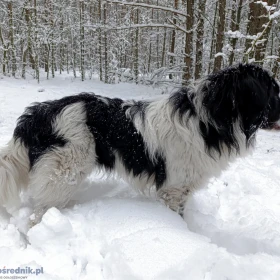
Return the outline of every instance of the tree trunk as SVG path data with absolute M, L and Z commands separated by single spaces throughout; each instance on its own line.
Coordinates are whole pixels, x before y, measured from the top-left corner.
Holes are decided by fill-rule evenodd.
M 102 58 L 102 31 L 100 26 L 98 34 L 99 40 L 99 47 L 98 45 L 99 51 L 99 73 L 100 81 L 103 81 L 103 75 Z M 103 23 L 102 22 L 102 0 L 99 0 L 98 5 L 98 10 L 99 24 Z
M 59 67 L 60 74 L 62 74 L 62 71 L 64 71 L 64 53 L 65 55 L 64 48 L 63 37 L 62 37 L 64 26 L 63 17 L 60 24 L 60 39 L 59 54 L 60 54 Z
M 174 66 L 174 62 L 175 56 L 174 58 L 175 52 L 176 35 L 176 31 L 175 27 L 172 31 L 171 39 L 170 50 L 171 55 L 170 56 L 169 63 L 169 67 L 173 67 Z M 177 18 L 176 20 L 177 14 L 178 13 L 174 13 L 173 16 L 173 24 L 176 25 L 177 23 Z M 178 8 L 178 0 L 174 0 L 174 9 L 177 10 Z M 169 75 L 169 79 L 173 79 L 173 76 L 171 72 Z
M 134 55 L 134 60 L 133 67 L 135 79 L 135 83 L 138 84 L 139 82 L 139 28 L 136 28 L 135 33 L 135 38 Z M 137 24 L 139 23 L 139 11 L 137 8 L 135 12 L 136 14 L 134 18 L 136 18 L 135 19 L 134 23 Z
M 215 7 L 214 19 L 212 31 L 211 42 L 209 64 L 208 69 L 208 73 L 212 72 L 211 71 L 212 62 L 214 49 L 215 48 L 216 40 L 215 31 L 217 20 L 218 4 L 219 3 L 217 0 Z
M 165 65 L 165 59 L 166 45 L 166 41 L 167 31 L 165 27 L 164 29 L 164 34 L 163 43 L 162 54 L 161 67 L 164 67 Z
M 185 53 L 184 62 L 185 66 L 183 74 L 183 82 L 182 80 L 183 85 L 186 85 L 192 77 L 193 57 L 193 38 L 194 18 L 194 0 L 186 0 L 187 11 L 186 24 L 186 28 L 187 32 L 185 38 Z
M 240 27 L 241 15 L 242 10 L 244 2 L 244 0 L 239 0 L 238 8 L 237 5 L 232 12 L 231 25 L 231 30 L 234 31 L 238 31 Z M 234 54 L 238 38 L 233 38 L 230 40 L 231 44 L 232 50 L 229 57 L 229 65 L 232 65 L 234 61 Z
M 46 43 L 44 45 L 44 67 L 45 71 L 47 74 L 47 79 L 49 79 L 49 45 L 50 44 Z M 45 21 L 44 23 L 49 30 L 49 24 L 48 26 L 49 20 L 49 9 L 48 0 L 45 0 L 44 3 L 45 17 Z
M 253 59 L 260 64 L 263 64 L 267 42 L 268 36 L 271 29 L 271 23 L 268 18 L 268 11 L 260 3 L 252 2 L 249 5 L 249 14 L 248 18 L 249 20 L 247 28 L 247 35 L 256 35 L 264 30 L 265 26 L 267 26 L 266 30 L 261 39 L 258 43 L 254 45 L 254 49 L 248 53 L 248 57 L 244 57 L 247 62 L 249 59 Z M 252 39 L 246 39 L 246 48 L 247 52 L 252 46 Z M 276 0 L 268 0 L 262 2 L 266 2 L 270 6 L 276 4 Z
M 107 85 L 109 82 L 109 69 L 108 54 L 109 48 L 108 43 L 107 30 L 105 30 L 104 33 L 104 63 L 105 77 L 104 81 Z M 104 3 L 103 12 L 103 18 L 104 26 L 106 26 L 107 22 L 107 5 L 108 4 Z
M 84 0 L 80 0 L 80 64 L 81 80 L 84 81 L 85 79 L 85 55 L 84 42 L 85 38 L 84 21 L 84 13 L 85 7 Z
M 157 42 L 156 45 L 156 67 L 159 68 L 160 68 L 159 52 L 160 41 L 159 32 L 160 34 L 159 29 L 157 26 L 156 31 L 157 29 L 156 38 L 157 38 L 156 41 Z M 156 19 L 158 23 L 159 21 L 159 12 L 161 11 L 157 10 L 157 17 Z M 156 3 L 157 7 L 159 4 L 159 0 L 157 0 L 157 5 Z
M 149 49 L 148 62 L 148 73 L 152 72 L 151 71 L 151 67 L 152 53 L 152 41 L 150 37 Z M 151 17 L 153 21 L 154 18 L 154 9 L 152 9 Z M 153 31 L 153 28 L 151 28 L 151 31 Z
M 195 79 L 199 79 L 202 75 L 202 71 L 203 53 L 203 49 L 204 29 L 204 16 L 200 16 L 198 20 L 199 20 L 197 28 L 196 50 L 195 72 Z M 198 13 L 201 14 L 205 15 L 205 6 L 206 8 L 205 2 L 204 0 L 200 0 L 199 2 Z
M 273 76 L 279 80 L 280 78 L 280 72 L 279 74 L 280 70 L 280 45 L 278 45 L 278 51 L 277 55 L 278 57 L 274 62 L 274 64 L 272 70 Z M 280 44 L 280 40 L 279 39 L 278 44 Z
M 12 76 L 15 77 L 16 69 L 16 52 L 14 42 L 14 31 L 13 14 L 13 3 L 14 2 L 10 1 L 8 3 L 8 8 L 9 26 L 9 33 L 11 48 L 11 52 L 12 60 L 11 58 L 12 68 Z
M 3 46 L 3 56 L 2 69 L 3 75 L 6 75 L 6 71 L 7 59 L 7 54 L 8 46 L 6 44 L 4 40 L 3 34 L 1 26 L 0 27 L 0 40 Z
M 8 62 L 7 55 L 7 49 L 4 49 L 3 52 L 3 62 L 2 67 L 3 75 L 4 75 L 8 74 L 6 72 L 6 66 Z
M 31 40 L 32 42 L 31 33 L 31 28 L 32 30 L 31 23 L 31 10 L 30 8 L 31 4 L 29 0 L 27 0 L 24 4 L 24 9 L 25 19 L 27 26 L 27 47 L 23 52 L 23 63 L 22 76 L 24 79 L 26 75 L 26 71 L 27 61 L 29 57 L 29 62 L 31 63 L 32 69 L 35 69 L 35 61 L 32 54 L 32 45 Z
M 223 56 L 219 54 L 221 54 L 223 50 L 224 35 L 225 19 L 226 4 L 226 0 L 220 0 L 219 3 L 219 17 L 217 30 L 216 49 L 216 55 L 214 62 L 214 72 L 218 71 L 221 69 L 223 60 Z
M 35 49 L 34 47 L 35 53 L 35 76 L 39 84 L 40 79 L 39 62 L 39 51 L 38 34 L 37 17 L 37 0 L 34 0 L 34 24 L 35 32 L 34 30 L 35 36 Z

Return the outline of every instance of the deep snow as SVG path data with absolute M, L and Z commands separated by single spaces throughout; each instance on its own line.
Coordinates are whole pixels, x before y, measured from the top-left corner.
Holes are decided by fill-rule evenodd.
M 88 279 L 92 280 L 107 279 L 131 280 L 135 279 L 192 280 L 246 280 L 258 279 L 269 280 L 280 280 L 280 142 L 280 131 L 259 131 L 257 149 L 253 155 L 237 161 L 219 178 L 215 178 L 202 190 L 189 197 L 185 213 L 185 221 L 160 203 L 140 195 L 124 182 L 93 175 L 83 184 L 82 189 L 70 206 L 62 210 L 51 208 L 44 216 L 41 222 L 29 230 L 28 225 L 28 217 L 32 214 L 30 207 L 24 206 L 15 212 L 13 217 L 9 216 L 4 209 L 0 209 L 0 268 L 13 268 L 29 266 L 33 268 L 43 267 L 44 275 L 31 276 L 27 279 Z M 96 80 L 90 80 L 83 82 L 71 78 L 66 75 L 60 75 L 54 79 L 44 80 L 38 85 L 35 80 L 23 80 L 4 77 L 0 81 L 0 148 L 11 138 L 17 117 L 23 112 L 24 107 L 32 102 L 58 98 L 69 94 L 89 91 L 112 97 L 133 98 L 141 99 L 158 95 L 162 92 L 149 87 L 126 84 L 106 85 Z

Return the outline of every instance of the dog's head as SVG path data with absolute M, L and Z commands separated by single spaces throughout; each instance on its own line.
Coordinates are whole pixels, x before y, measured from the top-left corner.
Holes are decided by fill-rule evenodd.
M 202 90 L 203 94 L 202 104 L 206 111 L 209 119 L 211 119 L 213 126 L 224 139 L 232 140 L 234 135 L 234 129 L 233 124 L 239 122 L 240 128 L 246 136 L 248 142 L 251 137 L 255 133 L 257 129 L 263 126 L 270 126 L 280 119 L 280 109 L 279 86 L 273 77 L 265 70 L 257 65 L 249 64 L 240 64 L 222 70 L 207 77 L 205 85 Z

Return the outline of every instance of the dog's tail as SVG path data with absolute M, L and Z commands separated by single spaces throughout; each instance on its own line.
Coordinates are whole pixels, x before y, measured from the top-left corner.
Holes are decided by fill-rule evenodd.
M 22 189 L 27 186 L 28 182 L 28 174 L 30 166 L 29 161 L 28 153 L 26 148 L 23 143 L 19 140 L 12 139 L 7 145 L 4 149 L 0 150 L 0 205 L 8 206 L 11 205 L 17 205 L 19 201 L 19 194 Z

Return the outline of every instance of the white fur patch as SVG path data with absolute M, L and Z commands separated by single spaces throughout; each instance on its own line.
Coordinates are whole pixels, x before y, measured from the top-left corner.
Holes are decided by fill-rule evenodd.
M 55 132 L 60 136 L 67 140 L 67 144 L 62 147 L 57 147 L 51 150 L 42 156 L 34 166 L 30 175 L 30 195 L 33 197 L 36 208 L 48 208 L 53 206 L 60 207 L 64 207 L 68 202 L 76 191 L 83 179 L 90 174 L 94 166 L 95 160 L 95 146 L 92 135 L 89 131 L 86 125 L 86 115 L 83 102 L 68 106 L 63 109 L 61 113 L 57 116 L 55 121 L 52 125 Z
M 22 188 L 26 188 L 28 181 L 29 164 L 29 160 L 27 150 L 23 144 L 18 140 L 12 139 L 7 145 L 0 153 L 0 203 L 8 207 L 12 206 L 13 207 L 18 205 L 20 201 L 19 198 L 19 194 Z
M 207 152 L 206 145 L 199 129 L 199 117 L 195 116 L 190 116 L 188 112 L 180 120 L 179 112 L 175 113 L 174 118 L 172 115 L 173 106 L 166 97 L 158 101 L 151 102 L 146 108 L 144 121 L 139 114 L 134 117 L 135 126 L 142 135 L 151 158 L 155 159 L 157 152 L 165 158 L 167 179 L 158 194 L 160 198 L 170 197 L 170 194 L 181 194 L 196 190 L 204 186 L 211 177 L 220 175 L 221 171 L 225 169 L 235 158 L 245 156 L 252 150 L 254 142 L 254 135 L 250 147 L 247 147 L 245 134 L 242 133 L 239 122 L 234 124 L 234 135 L 238 143 L 240 148 L 239 152 L 233 150 L 230 154 L 227 145 L 221 146 L 221 156 L 217 151 L 213 151 L 210 156 Z M 199 99 L 195 99 L 194 104 L 196 107 L 196 111 L 201 113 L 202 117 L 206 118 L 206 113 L 204 113 Z M 181 199 L 166 199 L 166 204 L 171 203 L 170 208 L 175 209 L 175 202 L 180 203 Z M 161 195 L 163 193 L 168 195 Z

